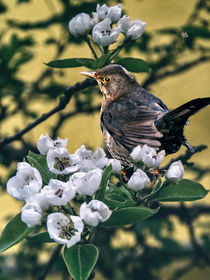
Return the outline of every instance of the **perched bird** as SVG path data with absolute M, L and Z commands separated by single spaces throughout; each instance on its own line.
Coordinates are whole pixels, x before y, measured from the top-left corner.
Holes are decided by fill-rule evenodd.
M 210 104 L 210 97 L 202 98 L 198 98 L 190 101 L 171 111 L 167 107 L 161 100 L 140 86 L 135 79 L 126 69 L 119 65 L 115 64 L 111 64 L 93 72 L 87 71 L 80 73 L 97 81 L 103 96 L 103 100 L 101 108 L 101 127 L 106 145 L 110 153 L 114 158 L 119 159 L 124 166 L 131 166 L 130 158 L 130 154 L 136 146 L 145 144 L 158 150 L 165 150 L 166 154 L 176 153 L 180 148 L 184 144 L 189 150 L 193 151 L 193 149 L 187 140 L 184 135 L 184 127 L 188 121 L 188 118 L 206 106 Z

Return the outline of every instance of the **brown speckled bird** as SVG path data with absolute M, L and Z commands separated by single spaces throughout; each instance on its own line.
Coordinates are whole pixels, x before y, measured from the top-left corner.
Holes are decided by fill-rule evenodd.
M 169 111 L 166 105 L 158 98 L 140 86 L 135 79 L 126 69 L 119 65 L 115 64 L 111 64 L 100 69 L 95 72 L 80 72 L 84 75 L 94 79 L 98 82 L 100 89 L 103 94 L 103 100 L 101 108 L 101 127 L 107 148 L 113 157 L 120 160 L 124 166 L 131 166 L 130 153 L 136 146 L 145 144 L 158 150 L 165 150 L 166 154 L 176 153 L 180 148 L 184 144 L 189 150 L 193 151 L 193 149 L 187 140 L 184 135 L 184 127 L 189 117 L 197 112 L 204 107 L 210 104 L 210 97 L 194 99 L 171 111 Z

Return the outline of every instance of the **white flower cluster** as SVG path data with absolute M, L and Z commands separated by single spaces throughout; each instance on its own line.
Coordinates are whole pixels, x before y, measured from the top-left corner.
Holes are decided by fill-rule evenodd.
M 135 20 L 131 22 L 129 17 L 125 15 L 121 17 L 122 11 L 122 4 L 119 4 L 113 7 L 109 7 L 105 4 L 101 6 L 97 4 L 96 12 L 92 12 L 92 19 L 88 14 L 84 13 L 80 13 L 70 20 L 69 25 L 69 29 L 71 34 L 76 37 L 85 36 L 92 30 L 92 38 L 95 43 L 103 46 L 107 46 L 115 42 L 120 33 L 120 32 L 124 34 L 127 39 L 133 40 L 137 40 L 143 34 L 146 23 L 140 20 Z M 116 28 L 113 28 L 113 24 L 116 24 Z
M 101 148 L 94 152 L 87 150 L 83 144 L 74 154 L 70 154 L 66 148 L 68 140 L 59 138 L 54 141 L 47 135 L 41 135 L 37 143 L 37 147 L 40 153 L 45 156 L 49 170 L 54 174 L 54 178 L 49 180 L 48 185 L 43 185 L 42 178 L 38 170 L 26 162 L 18 162 L 16 175 L 9 179 L 7 183 L 7 190 L 10 195 L 20 200 L 25 200 L 26 204 L 21 211 L 21 219 L 29 227 L 33 227 L 42 223 L 43 219 L 47 215 L 47 227 L 50 237 L 61 244 L 67 244 L 68 247 L 73 245 L 79 241 L 84 227 L 84 223 L 91 226 L 97 226 L 99 222 L 104 222 L 109 218 L 112 212 L 103 202 L 93 199 L 88 205 L 85 201 L 80 208 L 80 216 L 71 215 L 68 217 L 61 212 L 55 212 L 48 215 L 49 210 L 56 206 L 56 210 L 63 206 L 68 207 L 70 202 L 76 195 L 89 196 L 93 198 L 100 185 L 102 177 L 103 169 L 107 166 L 111 164 L 113 173 L 119 173 L 121 170 L 121 165 L 119 161 L 114 159 L 108 159 L 105 154 L 104 150 Z
M 155 149 L 150 147 L 146 145 L 140 146 L 140 145 L 136 147 L 135 147 L 130 155 L 132 162 L 138 167 L 139 162 L 143 167 L 150 168 L 158 168 L 164 159 L 165 153 L 164 149 L 157 153 Z M 132 175 L 128 182 L 128 188 L 132 189 L 132 190 L 137 192 L 143 189 L 150 181 L 149 177 L 147 175 L 142 169 L 138 168 L 137 169 Z M 183 177 L 184 173 L 184 168 L 181 161 L 177 161 L 173 163 L 172 163 L 169 168 L 166 174 L 166 177 L 170 182 L 175 183 L 179 182 Z
M 60 244 L 65 244 L 69 247 L 80 241 L 85 225 L 94 227 L 101 223 L 105 222 L 110 216 L 112 212 L 106 204 L 94 198 L 100 187 L 104 168 L 110 165 L 112 166 L 112 173 L 120 174 L 122 168 L 119 160 L 113 159 L 108 159 L 103 149 L 99 148 L 94 152 L 87 150 L 83 144 L 74 154 L 70 154 L 66 148 L 67 144 L 67 139 L 62 139 L 58 138 L 54 141 L 47 135 L 41 135 L 37 143 L 37 147 L 40 153 L 46 157 L 46 163 L 51 174 L 51 178 L 47 184 L 42 183 L 46 178 L 42 177 L 38 170 L 26 162 L 18 162 L 16 175 L 9 179 L 7 183 L 7 190 L 9 194 L 17 199 L 27 202 L 21 210 L 21 219 L 29 227 L 33 227 L 41 224 L 46 219 L 47 229 L 50 237 Z M 150 181 L 149 177 L 142 169 L 138 168 L 139 162 L 143 167 L 150 168 L 157 168 L 163 160 L 165 153 L 163 150 L 158 153 L 153 149 L 145 145 L 143 147 L 137 146 L 132 152 L 130 156 L 134 163 L 135 171 L 127 183 L 127 188 L 135 192 L 141 191 Z M 176 183 L 184 176 L 184 169 L 180 160 L 171 164 L 167 172 L 166 177 L 169 181 Z M 82 202 L 78 215 L 75 211 L 70 203 L 74 198 L 78 199 L 83 198 Z M 67 217 L 66 213 L 70 213 Z

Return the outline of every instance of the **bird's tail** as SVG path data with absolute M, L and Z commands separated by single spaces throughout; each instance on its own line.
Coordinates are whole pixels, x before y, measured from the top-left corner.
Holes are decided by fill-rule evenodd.
M 171 111 L 170 111 L 163 116 L 157 120 L 156 126 L 161 133 L 164 134 L 164 138 L 168 140 L 170 143 L 170 139 L 171 139 L 171 143 L 175 143 L 178 144 L 178 141 L 181 144 L 185 145 L 189 150 L 193 151 L 193 149 L 185 137 L 183 133 L 183 131 L 184 127 L 187 122 L 188 118 L 207 106 L 210 105 L 210 97 L 205 97 L 207 98 L 198 98 L 190 101 Z M 178 147 L 172 145 L 169 149 L 168 153 L 172 153 L 175 152 Z M 180 142 L 178 139 L 179 138 Z
M 169 121 L 171 120 L 175 120 L 179 122 L 179 118 L 181 122 L 186 121 L 187 121 L 188 118 L 196 113 L 205 107 L 209 105 L 210 105 L 210 97 L 205 97 L 207 98 L 198 98 L 190 101 L 167 113 L 163 118 L 164 119 Z

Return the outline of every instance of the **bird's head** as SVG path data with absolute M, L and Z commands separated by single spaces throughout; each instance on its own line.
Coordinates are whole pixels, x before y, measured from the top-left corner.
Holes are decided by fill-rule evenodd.
M 106 99 L 113 100 L 124 94 L 129 92 L 129 88 L 135 83 L 135 79 L 134 78 L 126 69 L 119 65 L 115 64 L 111 64 L 109 65 L 104 67 L 94 72 L 95 71 L 89 71 L 81 72 L 81 74 L 94 79 L 96 80 L 99 86 L 101 91 Z

